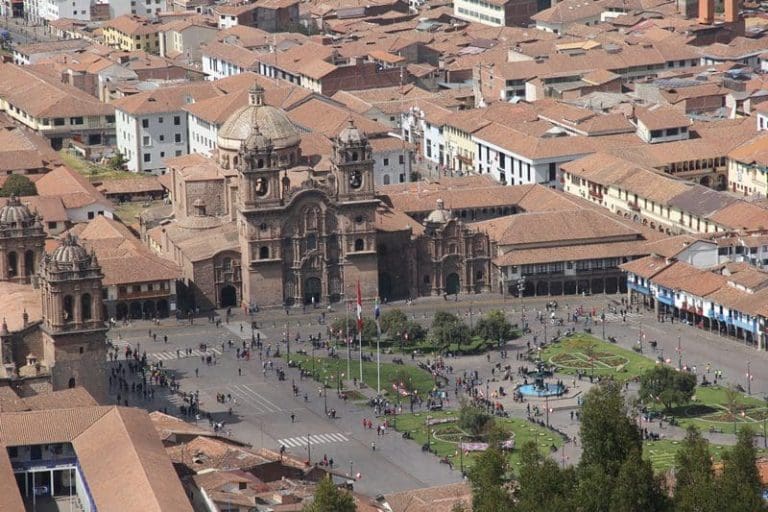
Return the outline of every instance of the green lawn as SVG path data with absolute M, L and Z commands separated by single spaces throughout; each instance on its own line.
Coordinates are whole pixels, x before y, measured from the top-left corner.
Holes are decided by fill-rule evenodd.
M 130 201 L 117 204 L 115 215 L 119 217 L 122 222 L 127 225 L 130 225 L 138 222 L 137 218 L 142 212 L 148 208 L 164 204 L 162 200 L 157 200 L 155 201 Z
M 644 444 L 644 457 L 652 462 L 654 470 L 658 472 L 668 470 L 674 466 L 675 455 L 682 442 L 681 441 L 662 440 L 658 441 L 646 441 Z M 719 462 L 722 458 L 723 454 L 729 447 L 724 445 L 710 444 L 709 447 L 714 460 Z M 758 452 L 758 456 L 764 456 L 768 451 L 761 448 Z
M 637 377 L 649 369 L 654 367 L 656 363 L 642 355 L 601 340 L 588 334 L 578 333 L 574 335 L 563 338 L 558 343 L 550 343 L 540 352 L 540 356 L 543 361 L 557 365 L 559 373 L 574 374 L 579 370 L 588 375 L 593 374 L 597 376 L 611 376 L 618 381 L 624 381 Z
M 733 433 L 744 425 L 750 425 L 757 432 L 762 432 L 763 421 L 768 415 L 768 409 L 765 401 L 740 393 L 734 395 L 733 413 L 729 412 L 727 393 L 725 388 L 718 386 L 710 386 L 706 387 L 697 387 L 694 397 L 689 404 L 674 407 L 668 411 L 664 411 L 662 406 L 656 405 L 651 408 L 675 417 L 683 428 L 691 424 L 703 431 L 714 429 L 727 433 Z
M 58 152 L 62 160 L 66 165 L 92 181 L 102 181 L 106 179 L 116 179 L 135 178 L 142 177 L 142 174 L 126 171 L 109 169 L 107 167 L 89 162 L 71 153 L 64 148 Z
M 359 354 L 353 354 L 351 365 L 351 376 L 346 375 L 347 369 L 347 361 L 345 357 L 334 359 L 322 357 L 315 357 L 314 367 L 311 356 L 292 353 L 289 359 L 299 362 L 306 370 L 313 371 L 318 381 L 328 380 L 328 387 L 335 387 L 340 375 L 342 380 L 350 380 L 355 377 L 359 378 Z M 383 394 L 393 394 L 392 382 L 406 383 L 409 388 L 417 390 L 420 395 L 424 396 L 430 391 L 434 389 L 434 381 L 432 375 L 421 369 L 410 365 L 399 365 L 381 362 L 381 388 Z M 363 381 L 370 388 L 375 390 L 377 386 L 377 367 L 375 362 L 363 362 Z
M 543 454 L 549 454 L 552 444 L 559 448 L 563 442 L 559 435 L 549 430 L 519 418 L 496 418 L 496 422 L 507 430 L 515 434 L 515 449 L 510 452 L 509 459 L 511 468 L 515 473 L 520 463 L 519 448 L 529 441 L 534 440 Z M 459 437 L 466 435 L 455 422 L 435 425 L 430 426 L 432 432 L 430 443 L 433 451 L 437 456 L 450 458 L 457 470 L 460 466 L 462 458 L 458 452 Z M 449 411 L 439 412 L 435 411 L 400 415 L 389 420 L 392 425 L 398 432 L 410 432 L 416 449 L 427 443 L 427 433 L 426 420 L 429 415 L 432 419 L 452 418 L 457 416 L 459 412 Z M 473 452 L 463 456 L 463 462 L 465 469 L 473 464 L 479 452 Z

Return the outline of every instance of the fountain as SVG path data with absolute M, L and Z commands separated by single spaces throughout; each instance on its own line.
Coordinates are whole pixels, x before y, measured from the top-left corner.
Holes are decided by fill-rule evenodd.
M 545 377 L 551 373 L 544 370 L 544 362 L 537 362 L 537 372 L 529 374 L 533 376 L 534 380 L 533 384 L 526 384 L 520 386 L 515 390 L 523 396 L 538 397 L 542 397 L 561 396 L 565 391 L 565 386 L 559 383 L 545 383 Z

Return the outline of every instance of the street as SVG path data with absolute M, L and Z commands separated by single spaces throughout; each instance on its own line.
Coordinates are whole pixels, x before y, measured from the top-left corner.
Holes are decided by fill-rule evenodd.
M 228 323 L 222 310 L 220 327 L 200 317 L 191 326 L 187 321 L 163 320 L 159 326 L 143 321 L 113 328 L 108 335 L 121 350 L 127 345 L 148 353 L 148 359 L 174 371 L 183 392 L 199 391 L 201 410 L 212 413 L 216 422 L 224 421 L 224 431 L 258 448 L 278 449 L 282 444 L 295 458 L 317 462 L 326 457 L 333 460 L 337 469 L 360 477 L 355 487 L 362 492 L 376 494 L 457 481 L 461 476 L 390 429 L 384 436 L 378 436 L 375 429 L 362 428 L 363 417 L 377 422 L 365 401 L 341 400 L 332 387 L 324 398 L 317 382 L 302 378 L 296 369 L 289 369 L 280 358 L 272 358 L 273 368 L 265 370 L 257 351 L 249 360 L 236 358 L 236 348 L 258 335 L 266 348 L 285 350 L 284 333 L 289 331 L 292 351 L 308 348 L 308 335 L 326 336 L 326 325 L 321 323 L 323 311 L 327 324 L 345 315 L 343 305 L 331 311 L 318 308 L 293 308 L 288 314 L 282 309 L 264 310 L 251 317 L 234 310 Z M 658 323 L 653 312 L 631 311 L 624 322 L 619 314 L 610 313 L 610 307 L 620 303 L 621 295 L 558 298 L 558 316 L 567 317 L 566 312 L 578 306 L 599 316 L 606 310 L 605 336 L 615 336 L 618 344 L 628 349 L 637 344 L 642 331 L 645 335 L 642 354 L 654 360 L 662 354 L 676 367 L 679 337 L 682 364 L 703 373 L 706 364 L 723 372 L 725 382 L 746 386 L 746 363 L 751 362 L 751 392 L 759 397 L 768 391 L 767 354 L 733 340 L 679 323 Z M 460 296 L 458 301 L 422 297 L 409 305 L 402 303 L 381 305 L 383 312 L 398 307 L 410 317 L 428 327 L 435 312 L 442 310 L 459 314 L 469 324 L 493 309 L 502 309 L 513 324 L 521 321 L 520 299 L 490 295 Z M 551 298 L 525 298 L 523 304 L 532 332 L 506 346 L 511 355 L 505 364 L 514 364 L 514 357 L 535 336 L 544 340 L 544 324 L 532 320 Z M 569 414 L 578 407 L 575 399 L 549 400 L 552 411 L 549 423 L 572 438 L 577 436 L 578 424 Z M 477 369 L 482 379 L 497 381 L 490 368 L 501 360 L 495 351 L 488 360 L 485 355 L 455 357 L 449 360 L 455 374 Z M 152 410 L 167 408 L 169 413 L 179 414 L 180 396 L 166 392 L 152 400 L 139 399 L 135 405 Z M 567 442 L 565 448 L 554 455 L 558 461 L 571 462 L 578 460 L 579 447 Z M 503 405 L 513 416 L 526 417 L 525 404 L 514 404 L 508 395 Z M 215 365 L 201 360 L 200 343 L 208 344 L 207 355 L 215 355 Z M 574 324 L 568 323 L 562 327 L 548 326 L 548 338 Z M 714 442 L 731 443 L 734 436 L 715 434 Z M 594 336 L 603 337 L 603 326 L 598 323 L 591 326 Z M 668 426 L 664 437 L 679 437 L 683 434 Z M 286 381 L 278 381 L 276 368 L 286 369 Z M 218 403 L 217 394 L 231 395 L 230 403 Z M 589 388 L 589 382 L 578 382 L 576 388 L 583 393 Z M 337 419 L 329 419 L 325 408 L 337 410 Z M 394 356 L 384 354 L 381 361 L 389 361 Z M 657 341 L 657 350 L 651 349 L 651 340 Z M 299 394 L 292 393 L 291 385 L 296 384 Z M 345 389 L 353 388 L 352 382 L 344 382 Z M 185 349 L 193 349 L 193 355 L 185 356 Z M 259 328 L 251 331 L 252 318 Z M 148 334 L 157 333 L 157 342 Z M 514 383 L 503 383 L 511 389 Z

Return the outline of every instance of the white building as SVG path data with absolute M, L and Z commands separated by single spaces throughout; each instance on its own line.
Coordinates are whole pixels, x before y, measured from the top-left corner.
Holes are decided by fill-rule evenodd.
M 52 21 L 64 18 L 77 20 L 88 21 L 91 19 L 91 0 L 24 0 L 24 11 L 31 23 L 39 23 L 45 21 Z
M 373 151 L 374 167 L 374 180 L 376 186 L 404 183 L 410 181 L 411 167 L 413 155 L 412 152 L 412 145 L 396 137 L 386 137 L 382 138 L 368 139 Z
M 532 184 L 542 184 L 554 187 L 559 185 L 557 180 L 560 165 L 594 152 L 594 145 L 591 138 L 579 136 L 569 136 L 556 133 L 539 137 L 530 136 L 498 123 L 492 123 L 474 134 L 471 139 L 478 145 L 475 157 L 475 172 L 482 174 L 489 173 L 499 182 L 509 185 Z
M 117 128 L 117 146 L 126 159 L 128 169 L 135 172 L 148 172 L 164 174 L 165 170 L 165 159 L 189 153 L 187 114 L 182 108 L 186 105 L 221 94 L 210 82 L 203 82 L 163 88 L 134 95 L 115 101 Z
M 159 35 L 159 52 L 161 57 L 175 58 L 183 54 L 186 58 L 186 63 L 190 65 L 194 63 L 196 64 L 201 62 L 201 44 L 211 41 L 219 31 L 214 27 L 197 23 L 187 20 L 179 20 L 165 24 Z

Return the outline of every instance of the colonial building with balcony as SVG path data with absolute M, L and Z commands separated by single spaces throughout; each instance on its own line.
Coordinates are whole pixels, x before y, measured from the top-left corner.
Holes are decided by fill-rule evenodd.
M 497 270 L 499 281 L 505 293 L 516 296 L 521 292 L 527 296 L 568 295 L 598 293 L 618 293 L 626 291 L 626 283 L 619 268 L 621 264 L 649 253 L 647 234 L 643 230 L 592 209 L 577 209 L 570 210 L 523 213 L 472 224 L 478 231 L 486 231 L 498 249 L 493 262 Z
M 627 273 L 627 285 L 630 301 L 636 303 L 640 302 L 654 309 L 659 320 L 677 320 L 697 328 L 719 333 L 724 336 L 735 338 L 762 350 L 766 350 L 766 318 L 768 314 L 768 273 L 742 262 L 718 263 L 717 246 L 710 241 L 696 241 L 660 255 L 656 251 L 648 256 L 622 265 L 621 269 Z M 668 241 L 664 243 L 668 248 L 673 245 Z
M 177 311 L 176 281 L 181 275 L 180 269 L 172 263 L 155 255 L 120 222 L 101 216 L 85 224 L 77 224 L 70 232 L 77 235 L 83 245 L 94 252 L 98 258 L 104 274 L 103 282 L 103 300 L 108 318 L 116 320 L 164 318 Z

